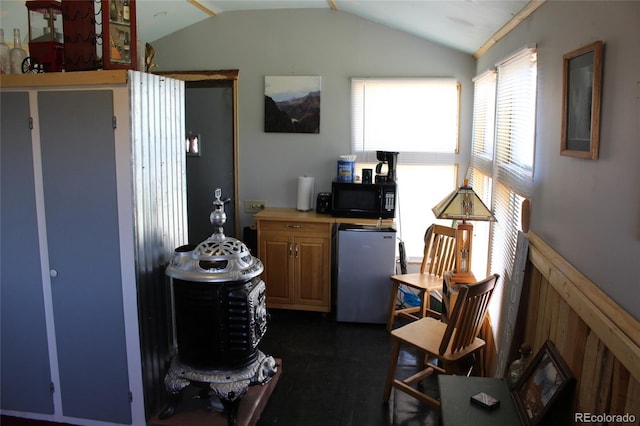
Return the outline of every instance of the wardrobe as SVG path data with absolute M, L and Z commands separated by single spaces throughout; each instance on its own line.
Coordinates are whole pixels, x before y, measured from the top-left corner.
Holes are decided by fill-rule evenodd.
M 163 389 L 161 380 L 171 353 L 170 293 L 164 271 L 174 249 L 187 242 L 184 104 L 184 83 L 171 78 L 133 71 L 120 70 L 2 76 L 0 83 L 1 233 L 0 262 L 0 373 L 2 414 L 78 424 L 145 424 L 150 407 L 156 407 Z

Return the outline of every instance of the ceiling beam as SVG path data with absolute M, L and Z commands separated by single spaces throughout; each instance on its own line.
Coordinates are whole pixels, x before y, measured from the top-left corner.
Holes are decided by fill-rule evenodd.
M 187 2 L 196 7 L 202 11 L 210 16 L 216 16 L 216 13 L 203 5 L 199 0 L 186 0 Z
M 522 22 L 543 4 L 547 0 L 531 0 L 515 15 L 486 42 L 472 55 L 476 60 L 485 53 L 494 45 Z

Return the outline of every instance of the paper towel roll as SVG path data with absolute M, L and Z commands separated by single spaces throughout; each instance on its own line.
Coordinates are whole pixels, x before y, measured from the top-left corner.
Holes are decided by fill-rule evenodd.
M 311 209 L 313 204 L 314 184 L 314 178 L 312 177 L 302 176 L 304 177 L 298 177 L 297 205 L 297 209 L 303 211 L 307 211 Z

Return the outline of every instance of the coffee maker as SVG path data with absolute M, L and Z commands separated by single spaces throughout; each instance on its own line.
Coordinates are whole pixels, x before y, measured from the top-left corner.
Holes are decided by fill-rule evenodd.
M 379 162 L 376 166 L 376 172 L 375 181 L 376 183 L 395 182 L 396 180 L 396 168 L 398 152 L 381 151 L 377 151 L 376 155 Z M 387 172 L 383 173 L 383 168 L 386 164 L 386 171 Z

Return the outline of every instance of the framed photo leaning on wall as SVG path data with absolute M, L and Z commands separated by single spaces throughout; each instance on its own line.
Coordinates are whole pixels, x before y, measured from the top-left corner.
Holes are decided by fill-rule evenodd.
M 512 395 L 516 409 L 523 425 L 532 425 L 567 424 L 565 418 L 570 415 L 569 411 L 571 399 L 571 393 L 575 380 L 569 368 L 551 341 L 547 340 L 531 362 L 513 390 Z

